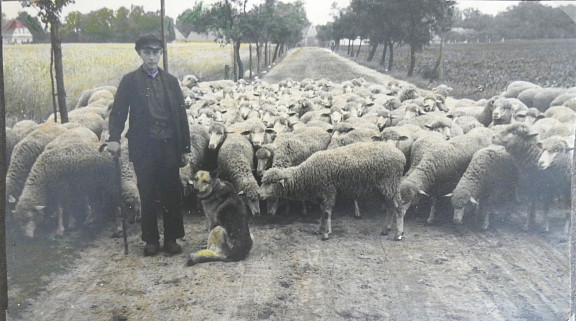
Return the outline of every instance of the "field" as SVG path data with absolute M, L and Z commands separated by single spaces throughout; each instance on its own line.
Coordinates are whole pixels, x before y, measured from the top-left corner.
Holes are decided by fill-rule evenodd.
M 483 98 L 489 98 L 502 92 L 510 81 L 523 80 L 532 82 L 544 87 L 571 87 L 576 86 L 576 66 L 572 53 L 576 51 L 576 39 L 569 40 L 512 41 L 492 43 L 461 43 L 445 44 L 444 49 L 444 83 L 455 89 L 452 94 L 457 98 L 468 98 L 476 100 Z M 368 67 L 387 73 L 399 79 L 403 79 L 416 84 L 425 89 L 429 81 L 422 79 L 421 74 L 422 69 L 428 66 L 433 67 L 438 57 L 439 45 L 430 45 L 417 54 L 414 76 L 410 78 L 406 77 L 410 59 L 408 46 L 395 48 L 393 69 L 390 73 L 378 64 L 383 52 L 380 44 L 372 62 L 366 62 L 370 46 L 363 45 L 358 58 L 352 58 L 357 62 Z M 339 53 L 347 57 L 346 46 L 341 45 Z
M 37 45 L 26 45 L 4 46 L 4 66 L 7 126 L 23 119 L 32 119 L 39 122 L 45 119 L 53 111 L 51 95 L 50 64 L 50 44 L 39 44 Z M 117 85 L 123 75 L 139 66 L 141 62 L 134 50 L 133 44 L 63 44 L 63 60 L 68 110 L 74 108 L 77 100 L 83 90 L 103 85 Z M 169 71 L 180 79 L 187 74 L 193 74 L 204 80 L 224 79 L 224 66 L 231 63 L 231 46 L 220 47 L 215 43 L 176 43 L 168 45 Z M 248 46 L 244 45 L 241 49 L 241 54 L 246 70 L 248 67 L 249 59 Z

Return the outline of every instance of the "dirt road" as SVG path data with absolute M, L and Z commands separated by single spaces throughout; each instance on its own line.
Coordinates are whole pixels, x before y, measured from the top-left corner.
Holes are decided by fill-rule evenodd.
M 455 228 L 448 213 L 439 212 L 437 224 L 427 225 L 423 214 L 413 213 L 406 215 L 406 239 L 401 242 L 392 241 L 390 236 L 379 235 L 383 219 L 374 203 L 362 203 L 363 219 L 354 219 L 352 205 L 343 201 L 336 208 L 333 219 L 333 235 L 329 241 L 321 241 L 312 231 L 317 227 L 318 209 L 305 216 L 294 214 L 258 219 L 251 226 L 255 246 L 246 260 L 236 263 L 208 263 L 185 268 L 187 253 L 203 248 L 207 235 L 203 216 L 196 211 L 185 218 L 187 236 L 181 242 L 185 253 L 172 257 L 141 257 L 143 246 L 136 227 L 129 234 L 130 254 L 124 257 L 121 241 L 109 238 L 107 232 L 101 232 L 89 246 L 81 250 L 72 268 L 53 277 L 42 293 L 27 302 L 28 306 L 17 317 L 21 320 L 311 320 L 560 320 L 567 320 L 569 315 L 569 288 L 568 243 L 562 241 L 561 213 L 554 213 L 550 234 L 521 232 L 521 215 L 503 212 L 492 220 L 493 228 L 486 232 L 479 231 L 478 222 L 468 219 L 462 228 Z M 337 82 L 360 76 L 371 82 L 386 82 L 388 78 L 321 49 L 303 48 L 295 51 L 263 78 L 269 82 L 288 77 L 295 79 L 325 77 Z

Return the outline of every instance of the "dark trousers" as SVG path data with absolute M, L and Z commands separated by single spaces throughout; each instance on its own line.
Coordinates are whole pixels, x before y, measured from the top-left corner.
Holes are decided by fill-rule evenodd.
M 141 222 L 142 240 L 147 243 L 159 244 L 159 233 L 157 219 L 157 214 L 159 210 L 162 214 L 164 230 L 164 240 L 175 240 L 184 236 L 183 220 L 180 206 L 182 195 L 182 188 L 180 180 L 177 154 L 174 140 L 162 140 L 150 139 L 150 143 L 140 157 L 133 162 L 140 196 L 142 217 Z

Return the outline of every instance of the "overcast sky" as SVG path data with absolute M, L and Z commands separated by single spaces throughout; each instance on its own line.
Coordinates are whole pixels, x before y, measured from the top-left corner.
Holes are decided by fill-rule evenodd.
M 122 6 L 129 8 L 133 5 L 143 6 L 145 11 L 153 11 L 160 10 L 160 0 L 76 0 L 74 4 L 68 5 L 63 12 L 64 17 L 70 12 L 75 11 L 86 13 L 106 7 L 115 10 Z M 332 20 L 331 15 L 331 8 L 333 3 L 336 3 L 339 8 L 345 8 L 350 2 L 350 0 L 304 0 L 308 20 L 315 24 L 320 25 Z M 519 1 L 466 1 L 458 0 L 457 5 L 459 9 L 472 8 L 476 8 L 485 13 L 494 15 L 499 12 L 504 11 L 510 6 L 516 5 Z M 166 11 L 166 15 L 175 19 L 181 13 L 185 10 L 192 7 L 196 0 L 165 0 Z M 9 2 L 2 2 L 2 11 L 9 18 L 14 18 L 22 8 L 18 1 L 11 1 Z M 553 6 L 566 5 L 575 1 L 542 1 L 544 4 Z M 30 8 L 26 10 L 33 16 L 36 16 L 37 12 Z M 264 2 L 261 0 L 253 0 L 248 3 L 259 3 Z M 218 0 L 204 0 L 205 3 L 213 2 Z

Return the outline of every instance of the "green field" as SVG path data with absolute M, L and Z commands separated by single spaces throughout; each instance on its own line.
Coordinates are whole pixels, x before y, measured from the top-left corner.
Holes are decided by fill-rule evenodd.
M 50 44 L 38 44 L 36 45 L 15 45 L 3 46 L 7 126 L 21 119 L 32 119 L 39 122 L 45 119 L 52 111 L 50 68 Z M 134 44 L 107 44 L 63 44 L 63 60 L 68 110 L 73 109 L 82 90 L 104 85 L 112 85 L 117 86 L 122 76 L 140 65 L 140 59 L 134 50 Z M 206 81 L 224 78 L 224 66 L 231 63 L 231 46 L 220 47 L 215 43 L 175 43 L 168 45 L 169 72 L 180 78 L 187 74 L 193 74 Z M 246 69 L 248 69 L 249 57 L 248 45 L 242 45 L 241 54 Z
M 512 41 L 488 43 L 455 43 L 445 45 L 444 58 L 444 78 L 443 82 L 454 88 L 453 95 L 458 98 L 468 98 L 476 100 L 483 98 L 489 98 L 502 92 L 511 81 L 518 80 L 530 81 L 544 87 L 571 87 L 576 86 L 576 61 L 574 57 L 576 50 L 576 38 L 567 40 L 550 40 Z M 366 62 L 369 46 L 363 45 L 356 61 L 371 68 L 387 73 L 397 78 L 409 81 L 425 89 L 428 82 L 420 77 L 421 70 L 426 66 L 433 67 L 438 56 L 439 45 L 429 45 L 417 54 L 416 65 L 414 76 L 409 79 L 406 75 L 410 62 L 408 45 L 395 48 L 393 70 L 389 73 L 379 63 L 382 53 L 382 44 L 378 49 L 372 62 Z M 341 45 L 339 54 L 348 57 L 345 46 Z M 353 52 L 356 54 L 357 46 Z

